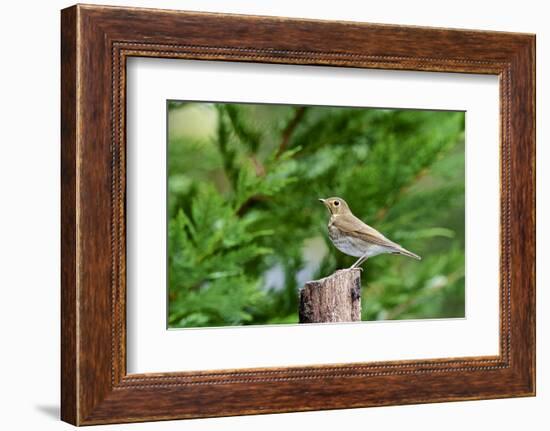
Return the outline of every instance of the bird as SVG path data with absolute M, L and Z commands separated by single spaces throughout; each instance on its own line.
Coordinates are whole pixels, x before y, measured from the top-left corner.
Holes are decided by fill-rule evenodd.
M 359 258 L 349 269 L 359 268 L 369 258 L 384 253 L 398 254 L 421 260 L 421 257 L 407 250 L 400 245 L 388 239 L 382 234 L 362 221 L 353 214 L 345 200 L 338 197 L 319 199 L 326 207 L 331 215 L 328 224 L 328 234 L 331 241 L 338 250 L 348 255 Z

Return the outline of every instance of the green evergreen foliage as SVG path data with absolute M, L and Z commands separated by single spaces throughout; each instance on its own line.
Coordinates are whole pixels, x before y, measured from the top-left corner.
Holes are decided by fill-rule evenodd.
M 169 102 L 168 183 L 168 241 L 169 327 L 190 327 L 285 323 L 297 323 L 298 290 L 305 280 L 326 276 L 353 263 L 355 259 L 342 254 L 331 245 L 326 230 L 328 214 L 318 197 L 342 196 L 356 215 L 391 239 L 423 257 L 422 262 L 399 256 L 383 255 L 367 260 L 362 276 L 363 320 L 464 317 L 464 113 L 437 111 Z

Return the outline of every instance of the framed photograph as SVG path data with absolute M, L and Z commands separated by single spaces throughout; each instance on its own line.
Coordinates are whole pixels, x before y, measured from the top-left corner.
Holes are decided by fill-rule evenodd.
M 63 9 L 61 30 L 62 70 L 62 350 L 61 419 L 82 425 L 528 396 L 535 395 L 535 36 L 528 34 L 430 28 L 81 5 Z

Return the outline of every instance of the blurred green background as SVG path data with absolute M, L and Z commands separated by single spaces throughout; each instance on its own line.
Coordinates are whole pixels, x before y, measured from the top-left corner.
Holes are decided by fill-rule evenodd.
M 333 247 L 327 237 L 328 212 L 317 198 L 339 195 L 348 202 L 354 214 L 396 242 L 423 257 L 422 262 L 396 255 L 381 255 L 366 261 L 362 277 L 362 320 L 413 319 L 463 317 L 465 307 L 464 276 L 465 168 L 464 112 L 273 105 L 205 103 L 168 101 L 168 244 L 169 324 L 170 328 L 263 324 L 297 323 L 298 290 L 306 281 L 326 276 L 353 263 L 355 258 L 344 255 Z

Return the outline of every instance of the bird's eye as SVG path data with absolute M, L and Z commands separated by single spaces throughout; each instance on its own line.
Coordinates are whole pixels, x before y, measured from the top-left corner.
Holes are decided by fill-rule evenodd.
M 334 206 L 339 206 L 340 202 L 339 204 L 339 201 L 335 201 L 333 202 Z

